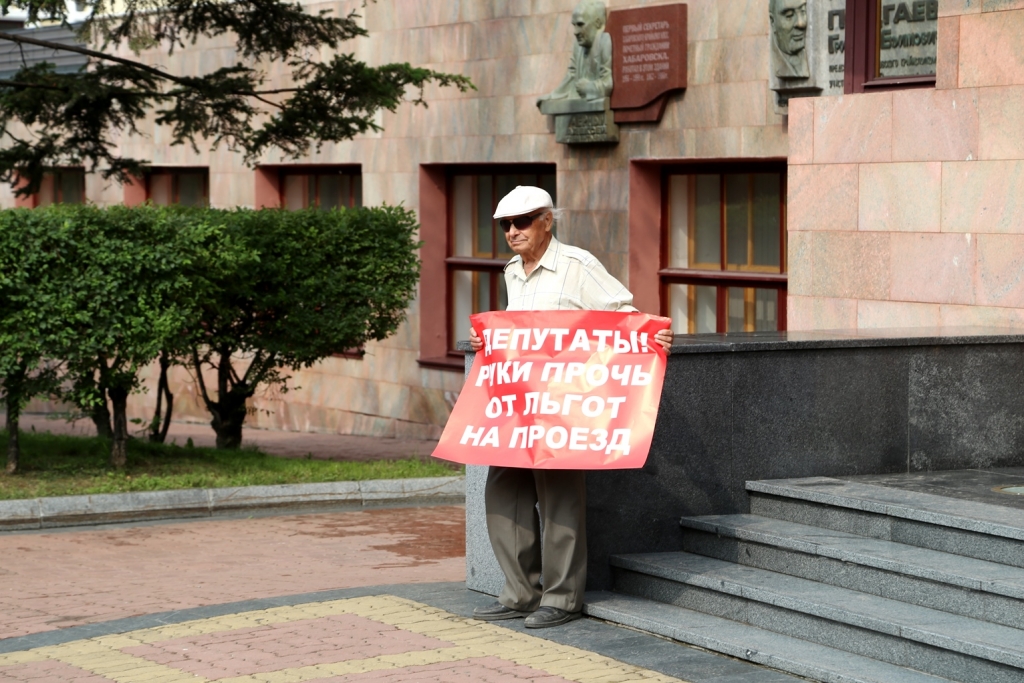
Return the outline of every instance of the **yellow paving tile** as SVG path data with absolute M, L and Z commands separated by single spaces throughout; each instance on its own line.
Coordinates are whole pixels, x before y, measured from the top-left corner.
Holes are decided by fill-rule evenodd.
M 676 679 L 608 658 L 601 655 L 508 630 L 492 624 L 466 619 L 414 601 L 384 595 L 274 608 L 210 618 L 78 641 L 0 656 L 0 666 L 52 659 L 70 664 L 118 683 L 174 683 L 188 681 L 207 683 L 206 679 L 123 652 L 124 648 L 166 640 L 205 635 L 342 614 L 356 615 L 414 633 L 453 643 L 450 647 L 284 669 L 279 671 L 222 679 L 217 683 L 297 683 L 335 676 L 463 661 L 472 658 L 492 657 L 581 683 L 613 683 L 617 681 L 648 681 L 652 683 L 682 683 Z
M 0 666 L 7 666 L 23 664 L 42 661 L 48 658 L 44 655 L 34 650 L 0 654 Z
M 297 683 L 329 677 L 383 670 L 389 670 L 449 662 L 456 662 L 480 655 L 475 650 L 468 648 L 439 648 L 439 649 L 381 656 L 377 657 L 282 670 L 273 674 L 274 678 L 267 678 L 268 674 L 259 674 L 221 679 L 216 683 L 276 683 L 280 682 Z

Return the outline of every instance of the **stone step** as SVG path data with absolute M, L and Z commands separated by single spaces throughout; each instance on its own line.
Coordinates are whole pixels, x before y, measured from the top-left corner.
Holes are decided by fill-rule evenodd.
M 800 479 L 750 481 L 745 485 L 750 495 L 751 513 L 762 516 L 926 548 L 1024 568 L 1024 510 L 898 489 L 822 477 Z
M 584 611 L 590 616 L 644 631 L 824 683 L 946 683 L 950 680 L 803 640 L 735 621 L 639 597 L 607 592 L 587 593 Z
M 1024 678 L 1024 631 L 792 576 L 681 552 L 612 557 L 616 591 L 720 616 L 859 655 L 961 681 L 984 681 L 988 683 L 1020 683 Z
M 754 515 L 727 515 L 684 518 L 679 522 L 684 530 L 683 549 L 689 552 L 794 576 L 1017 628 L 1024 629 L 1024 569 L 903 544 Z

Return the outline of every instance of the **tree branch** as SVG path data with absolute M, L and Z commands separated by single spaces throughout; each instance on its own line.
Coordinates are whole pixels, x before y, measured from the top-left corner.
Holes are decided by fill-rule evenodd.
M 212 406 L 202 374 L 202 363 L 195 347 L 191 348 L 196 380 L 199 386 L 201 395 L 208 410 L 212 410 Z
M 144 71 L 181 85 L 189 85 L 186 79 L 180 78 L 154 67 L 132 60 L 107 54 L 80 46 L 63 44 L 4 32 L 0 32 L 0 39 L 22 44 L 28 44 L 59 51 L 67 51 L 98 59 L 117 63 Z
M 48 85 L 23 82 L 0 79 L 0 87 L 18 87 L 40 89 L 56 91 L 60 91 L 62 92 L 67 90 L 67 88 L 59 86 Z

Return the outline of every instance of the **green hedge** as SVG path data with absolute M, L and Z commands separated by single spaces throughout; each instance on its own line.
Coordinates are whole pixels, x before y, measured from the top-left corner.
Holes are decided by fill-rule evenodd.
M 17 467 L 17 418 L 24 403 L 34 395 L 54 395 L 75 402 L 92 417 L 100 434 L 112 436 L 112 462 L 123 465 L 127 432 L 125 405 L 129 394 L 139 389 L 138 370 L 159 358 L 164 372 L 151 434 L 162 439 L 173 399 L 164 382 L 168 366 L 185 363 L 201 379 L 203 369 L 216 378 L 214 385 L 199 384 L 221 447 L 238 447 L 248 400 L 261 385 L 287 383 L 287 372 L 311 365 L 327 355 L 391 335 L 402 321 L 418 280 L 416 221 L 411 211 L 390 206 L 329 211 L 235 210 L 142 206 L 141 207 L 58 206 L 0 211 L 0 379 L 8 408 L 8 471 Z

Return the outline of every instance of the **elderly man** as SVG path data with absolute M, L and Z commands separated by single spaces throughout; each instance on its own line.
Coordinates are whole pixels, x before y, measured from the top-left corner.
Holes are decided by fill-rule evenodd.
M 606 19 L 606 6 L 599 0 L 582 0 L 572 14 L 572 29 L 577 42 L 566 76 L 558 87 L 552 92 L 539 98 L 537 102 L 538 108 L 544 101 L 566 99 L 600 100 L 610 95 L 613 86 L 612 73 L 612 39 L 604 30 Z
M 806 36 L 808 23 L 807 0 L 769 0 L 769 16 L 772 29 L 772 59 L 778 78 L 789 79 L 806 78 L 810 77 L 806 47 Z
M 473 611 L 476 618 L 490 621 L 526 617 L 526 628 L 553 627 L 580 618 L 586 582 L 585 472 L 572 470 L 538 470 L 490 466 L 485 489 L 485 506 L 489 538 L 507 580 L 496 604 Z M 509 302 L 507 310 L 555 310 L 576 309 L 633 312 L 632 295 L 587 251 L 561 243 L 550 234 L 554 221 L 552 197 L 540 187 L 518 186 L 500 201 L 494 214 L 514 255 L 504 269 Z M 672 330 L 660 330 L 654 338 L 667 349 L 671 347 Z M 482 348 L 482 340 L 472 331 L 470 341 L 474 352 Z M 539 502 L 540 520 L 535 509 Z

